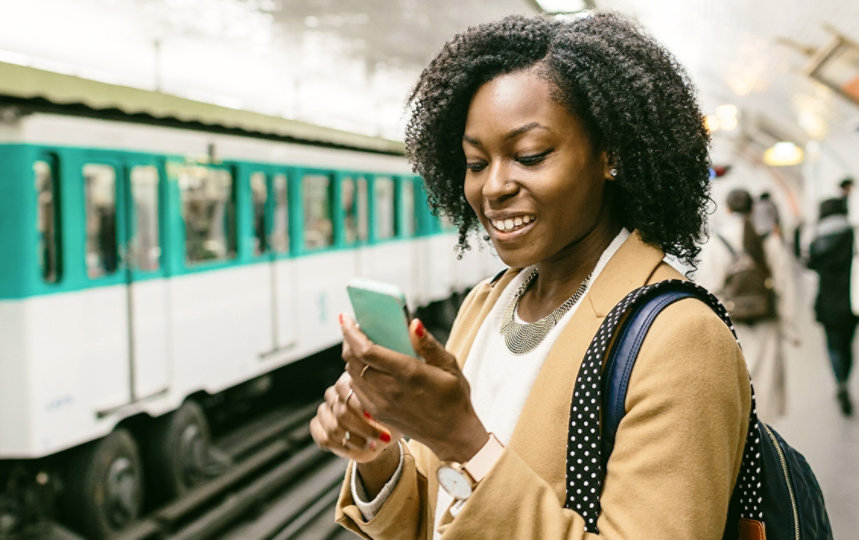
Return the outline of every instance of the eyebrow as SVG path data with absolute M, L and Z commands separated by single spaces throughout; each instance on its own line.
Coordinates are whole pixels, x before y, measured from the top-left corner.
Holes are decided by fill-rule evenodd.
M 508 132 L 503 138 L 507 140 L 513 139 L 531 130 L 539 128 L 546 130 L 550 129 L 537 122 L 530 122 L 530 123 L 523 125 Z M 475 146 L 482 147 L 481 142 L 477 139 L 464 134 L 463 135 L 463 140 Z

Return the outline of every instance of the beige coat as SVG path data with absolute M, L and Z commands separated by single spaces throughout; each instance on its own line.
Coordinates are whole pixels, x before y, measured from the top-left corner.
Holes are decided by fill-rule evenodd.
M 575 378 L 585 351 L 604 317 L 628 292 L 644 284 L 682 276 L 663 261 L 663 253 L 634 233 L 608 262 L 546 358 L 504 453 L 453 521 L 447 512 L 442 525 L 444 539 L 507 538 L 521 539 L 596 538 L 707 540 L 721 538 L 729 500 L 740 466 L 750 407 L 749 381 L 743 358 L 730 331 L 705 304 L 690 298 L 673 303 L 656 319 L 642 346 L 629 386 L 625 415 L 618 428 L 615 447 L 608 463 L 601 501 L 600 536 L 584 533 L 584 521 L 576 512 L 563 508 L 565 496 L 565 458 L 569 411 Z M 352 500 L 347 473 L 336 511 L 337 522 L 366 538 L 431 538 L 437 489 L 436 470 L 439 461 L 428 448 L 412 440 L 406 453 L 402 477 L 381 510 L 370 522 L 365 522 Z M 515 271 L 509 271 L 495 284 L 484 283 L 474 289 L 461 307 L 447 347 L 462 363 L 484 318 Z

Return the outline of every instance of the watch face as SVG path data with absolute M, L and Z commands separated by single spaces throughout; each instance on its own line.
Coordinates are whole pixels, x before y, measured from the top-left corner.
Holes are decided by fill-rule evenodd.
M 471 495 L 472 491 L 471 483 L 464 473 L 448 466 L 441 466 L 437 471 L 437 476 L 439 483 L 444 490 L 457 500 L 465 500 Z

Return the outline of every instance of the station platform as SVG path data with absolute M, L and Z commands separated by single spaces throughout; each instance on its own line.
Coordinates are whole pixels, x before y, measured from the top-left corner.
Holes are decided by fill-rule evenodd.
M 816 275 L 812 271 L 796 268 L 795 272 L 797 288 L 797 324 L 800 330 L 801 342 L 799 347 L 785 346 L 788 394 L 787 415 L 771 423 L 795 449 L 804 455 L 811 466 L 822 488 L 835 539 L 855 538 L 859 527 L 859 514 L 856 510 L 859 499 L 859 413 L 855 412 L 853 417 L 845 418 L 841 413 L 835 397 L 836 388 L 826 352 L 825 339 L 822 327 L 814 320 L 813 302 L 817 287 Z M 859 378 L 854 374 L 851 378 L 851 392 L 855 405 L 859 405 Z M 858 339 L 854 344 L 854 352 L 859 344 Z

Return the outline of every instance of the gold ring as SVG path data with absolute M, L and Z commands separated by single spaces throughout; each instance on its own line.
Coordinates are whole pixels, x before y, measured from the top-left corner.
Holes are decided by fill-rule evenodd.
M 349 431 L 347 430 L 346 430 L 343 438 L 341 441 L 341 445 L 345 447 L 350 439 L 351 439 L 351 435 Z
M 344 403 L 348 405 L 348 402 L 354 393 L 354 389 L 350 388 L 350 390 L 348 393 L 346 398 L 345 399 Z
M 361 372 L 360 373 L 359 377 L 363 379 L 366 372 L 370 367 L 369 364 L 365 364 L 365 365 Z

